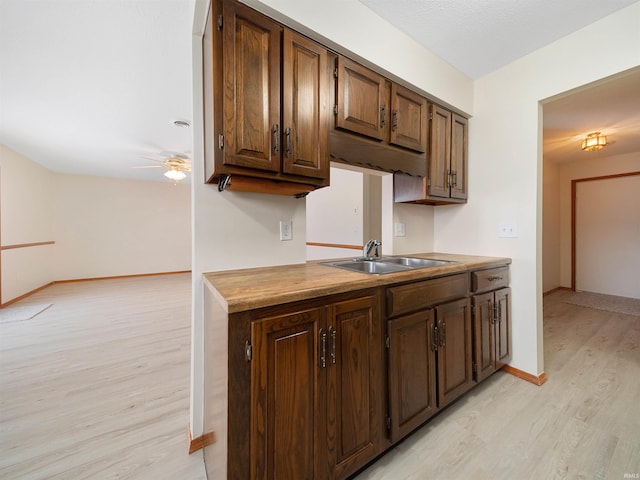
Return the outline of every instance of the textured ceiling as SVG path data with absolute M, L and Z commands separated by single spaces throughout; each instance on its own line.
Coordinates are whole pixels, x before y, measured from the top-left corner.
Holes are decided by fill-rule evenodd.
M 132 167 L 152 164 L 167 152 L 191 155 L 192 131 L 173 126 L 173 120 L 192 120 L 191 45 L 195 0 L 0 0 L 0 142 L 54 171 L 60 172 L 165 181 L 161 169 L 136 169 Z M 473 78 L 480 76 L 578 29 L 603 15 L 633 3 L 627 0 L 360 0 L 406 33 L 424 43 L 427 48 Z M 545 107 L 545 141 L 556 142 L 544 151 L 559 156 L 569 151 L 569 140 L 594 129 L 617 128 L 610 138 L 619 141 L 606 149 L 610 154 L 622 146 L 623 125 L 635 125 L 636 118 L 623 101 L 605 101 L 607 109 L 620 108 L 619 112 L 601 113 L 589 120 L 589 112 L 581 110 L 585 102 L 559 99 Z M 610 92 L 620 91 L 612 82 Z M 628 95 L 625 103 L 633 104 Z
M 358 0 L 421 44 L 470 77 L 476 79 L 561 38 L 607 15 L 636 2 L 636 0 L 412 0 Z

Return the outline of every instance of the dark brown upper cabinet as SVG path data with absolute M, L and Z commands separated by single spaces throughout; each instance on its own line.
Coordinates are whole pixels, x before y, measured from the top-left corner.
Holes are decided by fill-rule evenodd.
M 425 98 L 403 86 L 390 82 L 386 78 L 367 68 L 342 56 L 338 56 L 336 64 L 337 90 L 336 119 L 336 127 L 421 153 L 426 152 L 427 146 L 427 120 L 428 104 Z
M 430 108 L 429 121 L 429 143 L 427 167 L 427 174 L 423 177 L 414 175 L 398 174 L 394 175 L 394 196 L 396 202 L 419 203 L 434 205 L 466 203 L 468 196 L 468 122 L 466 118 L 438 105 L 432 104 Z
M 428 196 L 465 200 L 467 199 L 467 119 L 437 105 L 431 105 L 431 129 L 427 192 Z
M 284 27 L 267 17 L 234 1 L 214 2 L 205 33 L 203 49 L 204 55 L 205 147 L 207 182 L 219 182 L 230 176 L 230 185 L 234 187 L 234 177 L 273 180 L 279 183 L 249 181 L 236 184 L 258 185 L 277 194 L 280 184 L 307 184 L 309 191 L 329 183 L 328 131 L 331 118 L 331 72 L 327 63 L 327 50 L 318 44 Z
M 336 69 L 337 85 L 336 127 L 347 130 L 379 140 L 385 140 L 388 120 L 388 92 L 386 79 L 380 75 L 342 56 L 338 56 Z
M 428 122 L 428 104 L 425 98 L 410 90 L 394 83 L 391 86 L 391 112 L 390 143 L 404 147 L 419 152 L 426 152 L 427 148 Z

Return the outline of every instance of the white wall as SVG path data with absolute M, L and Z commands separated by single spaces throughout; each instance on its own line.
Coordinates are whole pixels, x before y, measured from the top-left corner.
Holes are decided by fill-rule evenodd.
M 547 292 L 552 290 L 561 286 L 561 277 L 560 273 L 561 259 L 561 215 L 559 169 L 558 164 L 545 160 L 543 172 L 543 211 L 542 244 L 543 266 L 542 270 L 543 276 L 543 292 Z
M 640 282 L 637 277 L 640 269 L 640 173 L 636 175 L 578 182 L 576 186 L 576 290 L 600 293 L 640 299 Z
M 54 196 L 53 175 L 50 171 L 35 163 L 4 145 L 0 145 L 0 245 L 5 246 L 43 242 L 55 241 L 53 220 L 54 212 L 52 199 Z M 55 255 L 55 244 L 15 249 L 3 250 L 1 254 L 2 280 L 1 302 L 5 303 L 10 300 L 49 283 L 55 279 L 53 268 Z
M 306 215 L 307 221 L 306 242 L 359 246 L 363 245 L 363 229 L 365 208 L 364 201 L 364 176 L 362 172 L 331 167 L 331 185 L 310 193 L 306 200 Z M 359 256 L 359 252 L 354 250 L 306 245 L 307 259 L 321 259 Z
M 473 115 L 469 125 L 470 200 L 467 205 L 435 210 L 436 249 L 478 254 L 512 256 L 513 318 L 513 353 L 512 366 L 533 374 L 539 374 L 544 370 L 542 343 L 542 145 L 540 101 L 563 92 L 636 66 L 640 64 L 640 2 L 615 13 L 476 81 Z M 519 237 L 514 239 L 497 239 L 497 226 L 502 221 L 513 221 L 519 225 Z
M 54 179 L 55 189 L 56 275 L 57 280 L 76 279 L 191 270 L 191 243 L 190 186 L 186 184 L 173 184 L 169 182 L 154 182 L 79 175 L 56 174 Z
M 560 223 L 560 262 L 561 269 L 560 286 L 571 288 L 571 181 L 577 179 L 611 175 L 636 171 L 640 171 L 640 152 L 630 154 L 602 157 L 586 158 L 582 161 L 569 163 L 560 165 L 558 169 L 559 175 Z
M 61 280 L 191 270 L 191 234 L 189 185 L 53 173 L 5 146 L 0 146 L 0 154 L 2 178 L 0 186 L 2 245 L 9 245 L 53 241 L 53 245 L 29 247 L 2 251 L 2 299 L 3 303 L 56 280 Z

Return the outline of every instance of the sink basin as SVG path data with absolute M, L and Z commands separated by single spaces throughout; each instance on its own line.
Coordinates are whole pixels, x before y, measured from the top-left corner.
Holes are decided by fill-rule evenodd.
M 369 274 L 382 274 L 398 272 L 410 270 L 410 268 L 402 265 L 377 261 L 368 261 L 356 259 L 352 260 L 322 263 L 326 265 Z
M 430 259 L 411 257 L 383 257 L 378 261 L 386 263 L 402 265 L 407 266 L 413 268 L 421 268 L 441 266 L 454 263 L 456 262 L 442 260 Z
M 393 273 L 412 270 L 416 269 L 441 266 L 457 262 L 451 261 L 418 258 L 414 257 L 383 257 L 379 259 L 371 261 L 358 258 L 351 260 L 346 260 L 322 263 L 324 265 L 336 267 L 358 272 L 370 274 L 380 274 Z

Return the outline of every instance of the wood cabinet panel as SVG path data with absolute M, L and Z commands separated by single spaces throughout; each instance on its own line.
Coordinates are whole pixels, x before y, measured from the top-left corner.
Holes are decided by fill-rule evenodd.
M 381 140 L 385 139 L 385 127 L 387 123 L 388 111 L 387 100 L 386 79 L 380 75 L 340 55 L 337 60 L 337 107 L 336 126 L 340 128 Z
M 504 288 L 495 292 L 495 301 L 498 305 L 497 311 L 498 313 L 498 318 L 496 322 L 496 369 L 499 369 L 508 363 L 511 357 L 511 334 L 510 330 L 511 326 L 511 288 Z
M 437 412 L 436 393 L 436 354 L 431 344 L 433 340 L 431 336 L 435 317 L 433 310 L 427 310 L 388 321 L 389 349 L 389 367 L 388 372 L 389 392 L 390 442 L 398 441 L 423 423 Z
M 225 23 L 223 31 L 224 70 L 224 92 L 223 105 L 224 111 L 225 149 L 224 164 L 276 172 L 280 170 L 280 158 L 277 148 L 276 140 L 280 125 L 280 44 L 281 26 L 251 9 L 232 2 L 225 2 L 223 8 Z
M 451 148 L 451 123 L 452 113 L 448 110 L 433 104 L 431 107 L 431 124 L 429 157 L 428 164 L 428 175 L 429 181 L 427 189 L 427 194 L 431 196 L 445 197 L 449 197 L 449 179 Z
M 415 311 L 454 299 L 467 296 L 469 288 L 468 273 L 461 273 L 419 282 L 411 283 L 387 289 L 387 315 L 391 317 Z
M 482 294 L 474 295 L 472 299 L 473 305 L 474 347 L 475 377 L 478 383 L 508 363 L 511 357 L 511 321 L 510 316 L 511 288 L 502 288 L 495 291 L 490 291 Z
M 320 329 L 325 319 L 325 309 L 315 308 L 286 315 L 263 319 L 252 324 L 253 359 L 252 364 L 252 391 L 253 405 L 251 417 L 252 428 L 251 463 L 251 479 L 323 478 L 325 464 L 320 446 L 324 444 L 321 440 L 322 428 L 326 403 L 320 389 L 323 382 L 323 373 L 317 361 Z
M 438 406 L 441 408 L 457 398 L 473 386 L 472 363 L 473 359 L 472 352 L 472 336 L 470 300 L 466 298 L 436 306 L 436 316 L 438 328 Z
M 474 296 L 472 300 L 473 304 L 474 318 L 474 344 L 475 378 L 478 383 L 483 380 L 496 371 L 495 346 L 495 331 L 493 319 L 493 303 L 494 295 L 492 291 L 484 294 Z
M 509 268 L 505 266 L 471 272 L 471 292 L 480 293 L 508 286 L 510 281 Z
M 327 52 L 325 48 L 310 40 L 285 28 L 283 48 L 283 129 L 282 133 L 283 173 L 320 178 L 327 178 L 329 174 L 328 147 L 328 134 L 330 118 L 329 101 L 329 90 L 330 92 Z
M 467 199 L 467 189 L 468 181 L 467 177 L 468 167 L 468 141 L 467 137 L 468 127 L 467 129 L 468 122 L 466 118 L 456 114 L 452 114 L 451 151 L 451 158 L 450 165 L 451 173 L 451 184 L 450 197 L 458 199 Z
M 414 150 L 418 152 L 426 152 L 427 148 L 428 124 L 428 104 L 426 99 L 420 95 L 404 87 L 393 83 L 391 86 L 391 118 L 390 143 Z
M 332 478 L 345 478 L 381 452 L 383 410 L 381 400 L 383 396 L 382 355 L 382 333 L 380 325 L 379 297 L 368 296 L 335 304 L 330 307 L 330 324 L 328 332 L 328 394 L 327 435 L 330 472 Z

